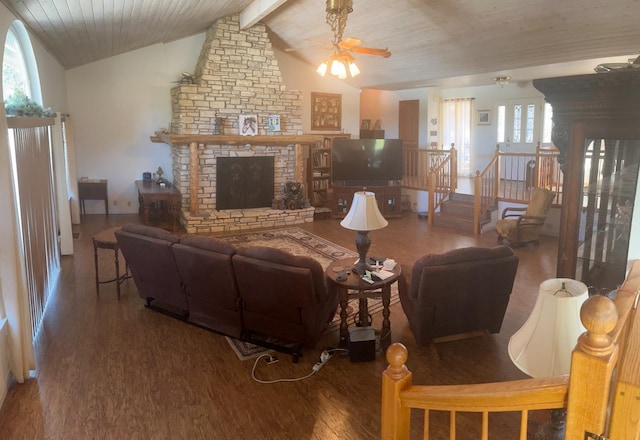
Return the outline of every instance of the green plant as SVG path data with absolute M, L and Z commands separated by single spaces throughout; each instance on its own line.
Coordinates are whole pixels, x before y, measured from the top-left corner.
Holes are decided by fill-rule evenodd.
M 6 116 L 38 117 L 54 117 L 57 115 L 49 108 L 44 108 L 39 104 L 33 101 L 21 91 L 16 91 L 4 101 Z

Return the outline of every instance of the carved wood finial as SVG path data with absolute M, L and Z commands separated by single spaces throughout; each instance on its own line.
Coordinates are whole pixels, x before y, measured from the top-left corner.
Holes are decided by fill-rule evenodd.
M 591 355 L 600 357 L 609 355 L 613 351 L 614 347 L 613 341 L 609 334 L 616 326 L 618 319 L 618 315 L 617 310 L 613 301 L 604 296 L 597 295 L 587 299 L 583 305 L 580 312 L 581 321 L 587 330 L 578 340 L 578 347 L 584 352 Z
M 386 374 L 393 380 L 398 380 L 410 374 L 405 364 L 408 357 L 408 350 L 404 345 L 398 342 L 395 342 L 388 347 L 386 354 L 386 358 L 389 363 L 389 365 L 386 370 Z

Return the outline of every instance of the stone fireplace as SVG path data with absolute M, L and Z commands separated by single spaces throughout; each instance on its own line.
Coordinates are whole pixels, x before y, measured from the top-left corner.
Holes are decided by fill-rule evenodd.
M 229 188 L 217 188 L 218 158 L 269 157 L 273 162 L 273 199 L 282 199 L 285 183 L 289 181 L 303 181 L 303 164 L 300 142 L 302 127 L 302 92 L 286 90 L 265 26 L 260 23 L 246 30 L 240 30 L 238 15 L 217 20 L 208 30 L 193 76 L 193 83 L 182 83 L 171 90 L 172 110 L 171 130 L 160 139 L 172 145 L 174 185 L 181 193 L 181 223 L 189 233 L 242 230 L 286 225 L 313 221 L 313 208 L 294 210 L 277 210 L 270 207 L 221 209 L 217 203 L 219 194 L 228 194 Z M 257 136 L 240 136 L 239 123 L 241 115 L 257 115 Z M 267 123 L 270 115 L 280 115 L 281 132 L 267 132 Z

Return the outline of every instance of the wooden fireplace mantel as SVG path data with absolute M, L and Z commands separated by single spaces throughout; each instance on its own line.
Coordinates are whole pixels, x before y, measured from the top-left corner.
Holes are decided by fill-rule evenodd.
M 245 145 L 249 144 L 256 145 L 281 145 L 310 144 L 318 142 L 322 142 L 325 138 L 342 137 L 346 135 L 337 133 L 327 134 L 280 135 L 259 135 L 253 136 L 231 135 L 208 135 L 186 134 L 174 134 L 161 131 L 157 131 L 149 139 L 155 143 L 165 143 L 174 146 L 188 146 L 194 143 L 202 145 Z
M 349 135 L 335 133 L 327 134 L 279 135 L 262 135 L 252 136 L 230 135 L 207 135 L 185 134 L 174 134 L 163 131 L 156 131 L 150 138 L 151 142 L 168 144 L 174 147 L 189 147 L 189 195 L 189 212 L 195 215 L 198 211 L 198 183 L 199 179 L 198 166 L 199 160 L 198 145 L 273 145 L 277 146 L 302 145 L 308 145 L 323 142 L 326 138 L 345 137 Z M 302 153 L 299 147 L 296 147 L 296 163 L 302 163 Z M 300 173 L 299 177 L 302 181 L 302 168 L 296 174 Z

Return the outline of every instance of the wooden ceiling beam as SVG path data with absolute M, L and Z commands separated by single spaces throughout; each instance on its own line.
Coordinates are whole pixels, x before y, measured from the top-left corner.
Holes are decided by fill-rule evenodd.
M 240 26 L 241 30 L 245 30 L 251 27 L 257 23 L 287 1 L 288 0 L 254 0 L 253 2 L 243 9 L 240 13 Z

